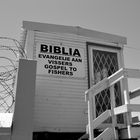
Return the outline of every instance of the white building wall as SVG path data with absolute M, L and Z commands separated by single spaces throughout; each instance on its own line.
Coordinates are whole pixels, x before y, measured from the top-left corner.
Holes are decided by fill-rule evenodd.
M 57 77 L 59 76 L 50 76 L 37 74 L 36 85 L 35 110 L 34 119 L 34 129 L 35 131 L 39 131 L 72 132 L 80 132 L 85 131 L 86 126 L 87 122 L 87 116 L 86 112 L 87 108 L 87 104 L 85 102 L 84 92 L 88 89 L 88 82 L 87 63 L 86 42 L 80 41 L 75 39 L 74 41 L 65 35 L 46 33 L 34 31 L 27 31 L 26 45 L 28 58 L 32 58 L 36 59 L 36 44 L 39 43 L 54 43 L 58 44 L 60 43 L 64 45 L 65 46 L 77 48 L 83 48 L 84 50 L 84 60 L 85 74 L 84 78 L 69 78 L 64 76 Z
M 55 44 L 70 47 L 77 48 L 80 50 L 84 51 L 84 56 L 82 60 L 84 59 L 84 66 L 79 72 L 82 70 L 82 76 L 74 76 L 70 77 L 66 76 L 56 76 L 45 74 L 44 71 L 40 73 L 41 68 L 38 63 L 38 70 L 36 80 L 36 93 L 35 100 L 34 123 L 34 131 L 40 131 L 63 132 L 80 132 L 85 131 L 87 123 L 87 105 L 85 102 L 84 92 L 88 89 L 88 83 L 87 52 L 87 46 L 86 42 L 89 42 L 110 45 L 108 46 L 123 48 L 123 44 L 126 44 L 126 38 L 119 36 L 101 32 L 86 29 L 79 27 L 67 26 L 51 24 L 39 23 L 35 22 L 23 21 L 23 29 L 26 31 L 23 33 L 26 33 L 23 40 L 25 40 L 24 44 L 27 52 L 27 57 L 30 59 L 38 59 L 36 55 L 38 50 L 36 47 L 41 43 L 50 44 Z M 43 61 L 45 62 L 45 58 Z

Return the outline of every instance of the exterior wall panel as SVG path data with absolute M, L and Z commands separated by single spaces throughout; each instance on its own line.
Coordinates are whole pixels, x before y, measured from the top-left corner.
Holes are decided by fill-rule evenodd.
M 40 75 L 39 73 L 37 76 L 36 89 L 35 110 L 34 127 L 35 131 L 41 131 L 72 132 L 78 132 L 85 131 L 85 127 L 87 123 L 87 114 L 85 113 L 87 109 L 87 106 L 85 102 L 84 93 L 88 88 L 87 69 L 87 62 L 86 45 L 86 41 L 85 43 L 81 42 L 78 40 L 72 41 L 70 38 L 62 36 L 58 34 L 54 34 L 38 32 L 34 32 L 34 47 L 33 54 L 35 60 L 36 58 L 36 44 L 40 42 L 41 43 L 49 43 L 58 44 L 62 43 L 65 47 L 66 46 L 77 48 L 83 48 L 84 50 L 84 55 L 85 77 L 83 78 L 71 78 L 65 77 Z
M 126 38 L 118 36 L 100 32 L 85 29 L 78 27 L 66 26 L 49 24 L 37 23 L 25 21 L 23 23 L 23 27 L 26 31 L 26 35 L 23 37 L 26 39 L 23 43 L 27 51 L 28 58 L 37 60 L 37 51 L 38 51 L 37 47 L 39 43 L 60 45 L 79 49 L 84 50 L 84 55 L 82 59 L 84 60 L 84 67 L 82 70 L 84 71 L 83 75 L 78 77 L 74 76 L 70 77 L 66 76 L 50 75 L 43 73 L 43 74 L 37 71 L 36 80 L 36 91 L 35 99 L 34 122 L 34 131 L 40 131 L 63 132 L 84 132 L 86 128 L 87 122 L 87 105 L 85 102 L 85 98 L 84 93 L 88 88 L 88 73 L 89 71 L 87 65 L 87 58 L 88 60 L 87 51 L 87 42 L 96 43 L 118 48 L 123 48 L 122 44 L 126 44 Z M 41 69 L 38 64 L 38 69 Z

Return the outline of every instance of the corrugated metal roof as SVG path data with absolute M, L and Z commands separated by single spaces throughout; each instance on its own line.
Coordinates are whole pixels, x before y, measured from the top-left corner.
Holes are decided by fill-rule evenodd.
M 80 26 L 69 26 L 59 25 L 53 24 L 43 23 L 28 21 L 23 21 L 23 28 L 29 30 L 44 32 L 50 33 L 48 32 L 58 33 L 62 33 L 73 34 L 85 37 L 96 38 L 98 38 L 106 41 L 110 43 L 123 44 L 127 44 L 127 40 L 126 37 L 124 37 L 112 34 L 101 32 L 93 30 L 91 30 L 79 27 Z

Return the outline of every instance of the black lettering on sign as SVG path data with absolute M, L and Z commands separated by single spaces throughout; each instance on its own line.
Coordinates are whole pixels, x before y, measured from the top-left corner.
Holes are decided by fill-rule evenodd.
M 40 51 L 41 52 L 48 52 L 48 46 L 43 44 L 41 44 Z
M 70 49 L 72 48 L 69 48 L 69 53 L 67 52 L 66 51 L 64 47 L 62 47 L 62 54 L 67 55 L 72 55 Z
M 58 46 L 54 46 L 54 53 L 57 54 L 61 54 L 61 48 Z
M 80 53 L 78 49 L 75 49 L 73 53 L 73 56 L 81 57 Z
M 50 74 L 57 75 L 64 75 L 73 76 L 73 72 L 66 71 L 60 70 L 58 70 L 48 69 L 48 73 Z
M 72 58 L 72 61 L 75 62 L 82 62 L 82 59 L 76 58 Z
M 64 55 L 77 57 L 81 57 L 81 55 L 78 49 L 65 47 L 55 46 L 43 44 L 41 44 L 40 49 L 41 54 L 42 53 L 46 53 L 59 54 Z

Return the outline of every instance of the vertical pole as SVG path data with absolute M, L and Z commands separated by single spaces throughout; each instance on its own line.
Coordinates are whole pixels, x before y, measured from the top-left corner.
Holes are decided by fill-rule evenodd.
M 126 77 L 121 80 L 123 80 L 124 92 L 124 98 L 125 104 L 130 104 L 130 101 L 128 87 L 128 81 Z M 128 138 L 129 138 L 133 137 L 131 135 L 131 126 L 132 122 L 131 113 L 129 110 L 126 114 L 127 126 L 128 134 Z
M 36 61 L 32 60 L 28 60 L 20 59 L 19 61 L 19 65 L 17 78 L 16 83 L 16 98 L 14 114 L 13 121 L 13 125 L 11 135 L 11 140 L 32 140 L 33 127 L 33 123 L 34 105 L 35 88 L 36 70 Z
M 93 127 L 92 123 L 93 119 L 93 104 L 92 93 L 91 92 L 87 93 L 89 94 L 88 99 L 88 119 L 89 133 L 89 140 L 93 140 L 94 138 Z
M 110 88 L 110 93 L 111 97 L 110 95 L 111 99 L 111 103 L 112 117 L 112 125 L 114 133 L 114 138 L 117 139 L 118 139 L 118 135 L 115 128 L 117 124 L 117 120 L 115 115 L 114 114 L 114 109 L 116 105 L 115 97 L 114 86 L 113 84 Z
M 129 94 L 128 87 L 128 81 L 126 77 L 122 79 L 122 86 L 124 94 L 124 100 L 125 104 L 130 104 Z M 126 118 L 127 126 L 128 134 L 128 138 L 131 138 L 131 125 L 132 123 L 131 112 L 127 112 L 129 113 L 126 113 Z M 125 67 L 124 62 L 124 57 L 123 52 L 124 46 L 122 46 L 121 54 L 121 58 L 122 62 L 121 60 L 122 66 L 123 67 Z

